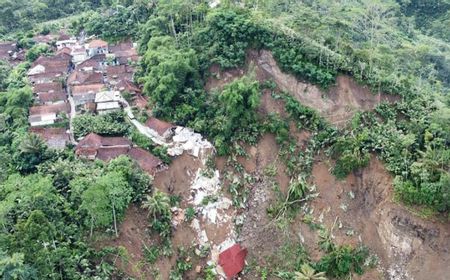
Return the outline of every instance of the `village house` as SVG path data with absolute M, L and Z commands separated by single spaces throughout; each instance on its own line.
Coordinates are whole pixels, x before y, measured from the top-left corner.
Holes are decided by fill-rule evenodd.
M 86 48 L 83 46 L 78 45 L 74 45 L 71 49 L 72 60 L 75 65 L 76 65 L 88 59 Z
M 154 156 L 149 152 L 141 148 L 133 147 L 131 141 L 123 137 L 103 137 L 94 133 L 90 133 L 77 143 L 75 152 L 78 157 L 91 160 L 98 159 L 106 162 L 123 155 L 127 155 L 137 163 L 142 169 L 150 174 L 154 175 L 155 173 L 165 169 L 166 167 L 160 159 Z
M 50 91 L 48 92 L 44 92 L 36 94 L 35 98 L 35 102 L 40 105 L 46 105 L 62 103 L 67 102 L 68 98 L 66 93 L 64 91 L 60 91 L 54 92 L 55 91 Z
M 64 118 L 62 116 L 67 116 L 70 112 L 70 105 L 67 103 L 58 103 L 56 104 L 45 105 L 37 106 L 32 106 L 29 110 L 29 120 L 30 126 L 37 126 L 50 125 L 55 123 Z
M 125 79 L 126 80 L 120 80 L 114 87 L 114 88 L 122 93 L 127 93 L 131 95 L 132 96 L 134 96 L 141 93 L 141 91 L 139 87 L 137 85 L 130 81 Z
M 47 83 L 61 81 L 63 81 L 65 78 L 64 74 L 60 72 L 55 72 L 45 73 L 47 72 L 39 73 L 35 73 L 29 72 L 28 74 L 28 78 L 31 84 Z
M 41 83 L 33 85 L 33 92 L 35 95 L 35 103 L 42 105 L 46 105 L 65 102 L 67 101 L 67 95 L 63 88 L 62 83 L 58 82 L 52 82 L 48 83 Z
M 176 126 L 167 122 L 158 119 L 153 117 L 151 117 L 146 121 L 146 126 L 153 130 L 157 132 L 159 136 L 166 140 L 170 139 L 173 136 Z
M 78 106 L 83 105 L 89 102 L 94 102 L 97 93 L 102 91 L 105 87 L 105 85 L 101 83 L 97 83 L 99 84 L 78 85 L 72 86 L 70 88 L 70 94 L 72 95 L 75 106 Z
M 128 155 L 131 159 L 135 160 L 142 170 L 143 170 L 152 175 L 154 175 L 158 172 L 165 170 L 167 167 L 160 159 L 156 157 L 146 150 L 143 149 L 138 147 L 133 147 L 128 151 Z
M 33 37 L 33 41 L 37 44 L 46 44 L 50 45 L 51 43 L 56 41 L 58 39 L 58 35 L 52 34 L 45 34 L 47 35 L 38 34 Z
M 68 86 L 83 85 L 98 84 L 102 84 L 103 82 L 103 75 L 101 72 L 87 71 L 74 71 L 68 76 L 67 83 Z
M 99 135 L 94 133 L 90 133 L 83 138 L 76 146 L 76 152 L 75 152 L 78 157 L 91 160 L 98 159 L 106 161 L 124 154 L 126 154 L 131 147 L 131 141 L 123 137 L 103 137 Z
M 32 133 L 39 135 L 46 143 L 49 148 L 54 149 L 64 149 L 69 142 L 70 144 L 70 139 L 68 131 L 64 128 L 44 127 L 32 127 L 28 130 Z
M 33 85 L 33 93 L 37 94 L 42 93 L 53 91 L 55 92 L 62 91 L 63 91 L 63 87 L 62 83 L 56 82 L 50 82 L 48 83 L 42 83 Z
M 136 49 L 134 44 L 130 41 L 127 41 L 119 43 L 116 45 L 110 46 L 109 51 L 113 54 L 116 61 L 120 64 L 127 65 L 125 64 L 135 63 L 139 61 L 139 57 Z
M 121 108 L 120 102 L 122 99 L 120 92 L 116 91 L 101 91 L 96 94 L 95 98 L 96 110 L 98 114 L 103 114 L 108 113 L 114 111 L 120 110 Z
M 103 54 L 108 54 L 108 43 L 102 40 L 98 39 L 95 39 L 88 43 L 86 49 L 86 53 L 88 56 L 89 57 L 93 57 L 94 55 Z
M 72 49 L 68 47 L 64 47 L 60 49 L 56 52 L 57 55 L 62 54 L 70 55 L 71 56 Z
M 76 69 L 82 71 L 103 71 L 106 65 L 106 55 L 104 54 L 99 54 L 87 59 L 76 65 Z
M 106 81 L 112 86 L 113 86 L 117 85 L 120 81 L 125 80 L 131 81 L 133 80 L 134 70 L 131 66 L 125 65 L 118 65 L 114 66 L 108 66 L 106 69 Z
M 71 37 L 66 36 L 58 38 L 58 41 L 56 41 L 56 46 L 58 50 L 65 48 L 72 48 L 77 45 L 77 41 L 75 37 Z
M 71 56 L 64 53 L 60 53 L 53 56 L 41 56 L 32 64 L 30 69 L 27 74 L 31 83 L 46 83 L 58 80 L 62 80 L 65 79 L 65 75 L 70 71 L 72 66 L 71 61 Z

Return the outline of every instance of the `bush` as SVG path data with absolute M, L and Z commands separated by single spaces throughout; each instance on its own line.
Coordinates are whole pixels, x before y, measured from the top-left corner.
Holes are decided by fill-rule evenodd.
M 102 135 L 113 136 L 117 136 L 126 135 L 130 129 L 130 125 L 126 122 L 125 118 L 125 114 L 122 112 L 113 112 L 108 114 L 102 115 L 91 115 L 87 114 L 79 116 L 73 119 L 73 124 L 74 134 L 76 138 L 84 137 L 86 135 L 92 132 Z
M 318 271 L 324 271 L 328 276 L 340 278 L 345 277 L 349 275 L 354 272 L 360 275 L 364 272 L 364 264 L 365 260 L 369 257 L 369 251 L 364 247 L 359 247 L 355 249 L 349 246 L 339 246 L 329 253 L 321 258 L 319 262 L 315 266 Z

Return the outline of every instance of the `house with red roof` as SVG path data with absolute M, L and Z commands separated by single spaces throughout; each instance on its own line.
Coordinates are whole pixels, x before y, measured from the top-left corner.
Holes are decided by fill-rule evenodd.
M 80 85 L 101 84 L 103 83 L 103 75 L 101 72 L 89 71 L 73 71 L 73 72 L 69 74 L 67 81 L 67 85 L 71 86 Z
M 234 244 L 234 245 L 223 251 L 219 255 L 219 264 L 222 268 L 227 278 L 228 279 L 232 279 L 242 271 L 245 265 L 245 259 L 247 255 L 247 249 L 243 248 L 238 244 Z
M 160 159 L 156 157 L 146 150 L 137 147 L 133 147 L 128 151 L 128 155 L 131 159 L 135 160 L 142 170 L 143 170 L 152 175 L 156 174 L 156 173 L 166 169 L 166 167 Z
M 115 59 L 119 64 L 123 64 L 124 65 L 129 64 L 133 62 L 138 62 L 139 58 L 137 51 L 134 44 L 130 41 L 124 41 L 112 46 L 110 46 L 109 50 L 113 55 Z
M 33 83 L 46 83 L 59 80 L 61 79 L 65 79 L 66 74 L 69 72 L 72 66 L 71 60 L 71 56 L 65 53 L 60 53 L 53 56 L 40 56 L 31 66 L 27 74 L 29 79 Z
M 137 147 L 133 147 L 131 141 L 123 137 L 104 137 L 94 133 L 90 133 L 81 140 L 76 147 L 76 155 L 81 158 L 92 160 L 96 159 L 108 162 L 109 161 L 122 155 L 127 155 L 132 159 L 146 172 L 153 175 L 166 167 L 161 160 L 145 150 Z
M 116 65 L 112 66 L 108 66 L 106 69 L 107 82 L 111 85 L 113 86 L 117 85 L 120 81 L 125 80 L 131 81 L 133 80 L 134 70 L 131 66 L 125 65 Z
M 140 94 L 141 92 L 141 90 L 137 85 L 130 81 L 126 79 L 122 80 L 120 80 L 114 87 L 114 88 L 122 93 L 128 93 L 132 95 Z
M 101 152 L 102 154 L 99 159 L 103 160 L 107 160 L 112 159 L 105 155 L 107 153 L 115 153 L 116 157 L 127 152 L 131 146 L 131 141 L 123 137 L 104 137 L 99 135 L 95 133 L 90 133 L 83 138 L 76 146 L 76 155 L 82 158 L 93 160 L 98 158 L 98 156 L 99 150 L 104 149 L 105 151 Z M 120 153 L 117 151 L 124 151 L 124 153 Z M 109 152 L 106 151 L 109 149 Z
M 95 97 L 97 93 L 103 91 L 105 87 L 106 86 L 102 83 L 95 83 L 97 84 L 79 85 L 71 86 L 70 89 L 70 93 L 72 96 L 76 107 L 77 106 L 84 105 L 84 104 L 95 101 Z
M 65 128 L 45 127 L 32 127 L 28 130 L 32 133 L 39 135 L 46 143 L 49 148 L 54 149 L 64 149 L 66 145 L 71 142 L 70 141 L 69 134 Z
M 37 94 L 42 93 L 54 91 L 54 92 L 63 91 L 63 87 L 62 83 L 58 82 L 51 82 L 47 83 L 42 83 L 33 85 L 33 93 Z
M 176 126 L 172 124 L 156 118 L 152 117 L 151 117 L 145 122 L 146 126 L 155 131 L 159 134 L 158 135 L 165 139 L 169 139 L 173 136 Z
M 15 53 L 18 51 L 17 46 L 15 43 L 11 42 L 1 42 L 0 45 L 0 59 L 6 61 L 10 61 L 14 54 Z

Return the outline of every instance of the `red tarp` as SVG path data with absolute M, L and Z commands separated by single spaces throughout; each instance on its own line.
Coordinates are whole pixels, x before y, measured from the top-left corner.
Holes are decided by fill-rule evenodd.
M 245 265 L 245 260 L 247 253 L 247 249 L 243 249 L 239 244 L 235 244 L 229 248 L 219 254 L 219 264 L 223 269 L 227 277 L 227 279 L 231 279 L 240 272 L 242 271 Z

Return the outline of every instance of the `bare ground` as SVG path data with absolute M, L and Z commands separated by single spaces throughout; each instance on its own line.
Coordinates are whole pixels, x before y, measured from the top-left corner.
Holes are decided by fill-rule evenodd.
M 377 279 L 448 279 L 450 256 L 450 225 L 437 222 L 427 221 L 413 215 L 402 206 L 392 201 L 392 176 L 387 172 L 380 161 L 373 157 L 368 167 L 355 172 L 342 181 L 338 181 L 329 171 L 329 164 L 322 158 L 317 160 L 313 169 L 313 183 L 317 186 L 317 190 L 321 195 L 310 203 L 317 219 L 323 216 L 323 221 L 330 229 L 336 218 L 340 227 L 335 227 L 334 233 L 337 243 L 357 244 L 361 241 L 377 254 L 381 261 Z M 372 276 L 376 273 L 372 272 Z

